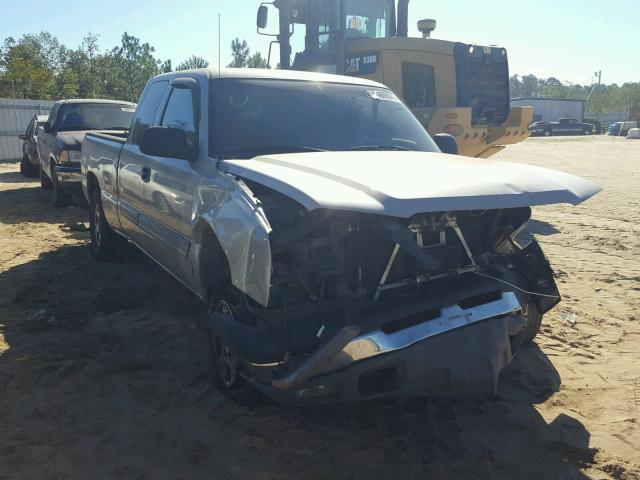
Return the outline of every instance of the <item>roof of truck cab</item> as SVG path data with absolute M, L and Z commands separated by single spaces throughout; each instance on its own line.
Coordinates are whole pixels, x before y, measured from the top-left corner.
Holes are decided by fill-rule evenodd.
M 178 71 L 160 75 L 155 79 L 164 78 L 169 79 L 179 77 L 183 75 L 205 74 L 211 79 L 221 78 L 226 79 L 270 79 L 304 81 L 338 83 L 376 87 L 383 88 L 389 88 L 381 84 L 367 79 L 356 77 L 321 73 L 290 70 L 270 69 L 236 68 L 224 68 L 220 70 L 216 68 L 208 68 L 206 69 L 201 69 Z
M 125 101 L 114 100 L 100 99 L 66 99 L 64 100 L 60 100 L 56 103 L 65 104 L 83 104 L 81 103 L 88 104 L 118 104 L 137 105 L 131 102 Z

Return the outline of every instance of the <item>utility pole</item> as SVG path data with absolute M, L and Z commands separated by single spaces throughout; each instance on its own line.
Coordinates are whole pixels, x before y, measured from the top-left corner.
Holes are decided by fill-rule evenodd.
M 601 84 L 602 77 L 602 70 L 595 72 L 595 77 L 598 78 L 598 85 L 599 87 L 602 83 Z

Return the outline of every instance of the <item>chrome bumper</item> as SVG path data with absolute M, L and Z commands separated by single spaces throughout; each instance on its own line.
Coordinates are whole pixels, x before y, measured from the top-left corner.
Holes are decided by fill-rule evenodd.
M 499 300 L 466 309 L 462 308 L 458 305 L 442 308 L 438 317 L 417 325 L 392 333 L 388 334 L 380 330 L 373 331 L 357 337 L 347 344 L 339 354 L 334 357 L 327 368 L 322 368 L 323 374 L 347 367 L 359 361 L 375 357 L 407 348 L 426 339 L 470 325 L 494 318 L 521 314 L 522 308 L 515 294 L 511 292 L 504 292 Z
M 56 176 L 59 183 L 64 187 L 80 187 L 82 180 L 82 175 L 80 165 L 54 165 L 54 172 Z

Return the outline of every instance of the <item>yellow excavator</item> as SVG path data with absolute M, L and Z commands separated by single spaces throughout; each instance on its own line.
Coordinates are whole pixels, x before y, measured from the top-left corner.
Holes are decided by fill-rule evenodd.
M 383 83 L 400 95 L 431 134 L 449 133 L 457 139 L 460 155 L 487 158 L 505 147 L 528 138 L 533 112 L 531 107 L 510 107 L 508 56 L 504 47 L 481 46 L 430 38 L 437 22 L 429 19 L 417 22 L 423 38 L 409 38 L 408 33 L 409 0 L 361 0 L 277 0 L 260 4 L 257 17 L 258 33 L 273 37 L 271 44 L 280 44 L 279 68 L 359 76 Z M 270 6 L 277 10 L 279 18 L 277 30 L 269 33 L 267 29 Z

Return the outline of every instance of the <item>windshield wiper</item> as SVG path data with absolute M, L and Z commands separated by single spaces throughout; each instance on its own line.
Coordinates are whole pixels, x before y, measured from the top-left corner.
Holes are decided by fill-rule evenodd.
M 358 146 L 348 147 L 347 150 L 352 151 L 377 151 L 375 150 L 384 151 L 412 151 L 412 149 L 405 147 L 394 145 L 362 145 Z
M 234 150 L 226 153 L 225 156 L 250 155 L 256 156 L 261 154 L 274 153 L 279 154 L 303 152 L 324 152 L 328 151 L 318 148 L 296 145 L 282 145 L 280 146 L 252 147 Z

